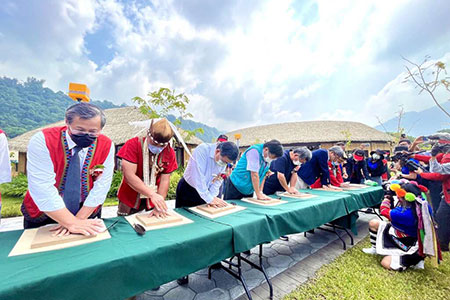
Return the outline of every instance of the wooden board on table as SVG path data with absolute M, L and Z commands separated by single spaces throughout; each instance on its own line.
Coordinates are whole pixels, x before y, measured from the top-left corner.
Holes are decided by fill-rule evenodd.
M 81 240 L 93 238 L 95 236 L 85 236 L 81 234 L 71 234 L 64 236 L 53 236 L 54 232 L 55 231 L 51 231 L 52 226 L 48 226 L 44 227 L 39 227 L 30 245 L 31 249 L 41 248 L 54 245 L 58 245 Z
M 53 232 L 49 230 L 57 225 L 51 225 L 43 227 L 24 230 L 21 236 L 8 256 L 13 256 L 36 253 L 62 249 L 86 244 L 108 239 L 112 237 L 107 230 L 94 236 L 84 236 L 73 234 L 63 237 L 52 236 Z
M 369 186 L 364 184 L 356 184 L 350 183 L 348 186 L 351 188 L 358 189 L 365 188 L 369 188 Z
M 258 205 L 267 206 L 272 206 L 279 205 L 285 203 L 287 203 L 287 201 L 280 200 L 278 199 L 272 198 L 269 200 L 262 200 L 255 198 L 243 198 L 242 201 Z
M 194 207 L 190 207 L 189 209 L 194 212 L 204 216 L 212 219 L 220 217 L 240 211 L 245 209 L 246 208 L 241 206 L 229 204 L 225 207 L 218 208 L 210 207 L 206 204 L 203 205 L 201 205 Z
M 234 209 L 234 205 L 228 204 L 227 206 L 223 207 L 214 207 L 207 204 L 205 204 L 197 206 L 198 209 L 207 213 L 213 215 L 230 210 Z
M 174 212 L 168 212 L 168 216 L 167 216 L 163 218 L 158 218 L 154 216 L 149 217 L 149 213 L 140 214 L 135 217 L 140 221 L 142 225 L 150 227 L 152 226 L 156 226 L 160 225 L 173 223 L 180 222 L 183 220 L 181 216 L 177 214 L 174 214 Z
M 168 210 L 169 217 L 165 218 L 159 218 L 159 219 L 152 217 L 153 218 L 148 218 L 149 212 L 139 214 L 135 214 L 124 217 L 130 224 L 132 227 L 134 224 L 138 224 L 142 225 L 145 229 L 147 231 L 160 229 L 178 226 L 186 224 L 193 223 L 193 221 L 172 210 Z
M 318 196 L 307 193 L 291 194 L 287 192 L 284 192 L 276 194 L 283 197 L 299 199 L 305 199 L 317 197 Z
M 340 190 L 334 189 L 316 188 L 312 189 L 315 190 L 323 191 L 332 192 L 343 192 L 343 191 L 341 188 Z

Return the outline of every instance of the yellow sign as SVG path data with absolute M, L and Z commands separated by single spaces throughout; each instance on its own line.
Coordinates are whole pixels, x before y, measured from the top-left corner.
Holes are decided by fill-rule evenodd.
M 236 133 L 234 136 L 236 140 L 237 140 L 241 139 L 242 135 L 240 133 Z
M 73 99 L 74 101 L 83 102 L 89 102 L 90 100 L 90 91 L 87 85 L 83 84 L 73 83 L 69 83 L 69 94 L 68 92 L 69 97 Z

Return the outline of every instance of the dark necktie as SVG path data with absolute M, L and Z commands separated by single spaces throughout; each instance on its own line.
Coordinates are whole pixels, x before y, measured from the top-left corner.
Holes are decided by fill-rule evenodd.
M 73 154 L 69 162 L 69 164 L 66 177 L 66 181 L 64 189 L 64 202 L 67 209 L 74 215 L 78 212 L 80 207 L 81 187 L 80 159 L 78 153 L 82 148 L 78 146 L 74 148 Z

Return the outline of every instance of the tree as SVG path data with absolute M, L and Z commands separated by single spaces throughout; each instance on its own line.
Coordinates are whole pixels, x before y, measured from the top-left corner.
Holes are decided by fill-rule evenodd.
M 412 81 L 416 86 L 416 88 L 419 88 L 419 95 L 424 91 L 429 94 L 434 102 L 438 107 L 441 110 L 450 118 L 450 113 L 446 111 L 442 105 L 440 104 L 435 95 L 435 92 L 438 87 L 443 87 L 450 92 L 450 77 L 447 76 L 446 67 L 444 63 L 440 61 L 434 63 L 428 60 L 431 58 L 428 55 L 421 64 L 415 63 L 403 57 L 403 59 L 410 65 L 405 67 L 409 75 L 405 78 L 405 82 Z
M 182 119 L 193 118 L 193 115 L 186 110 L 190 100 L 184 93 L 176 94 L 175 91 L 167 88 L 161 87 L 159 90 L 148 93 L 149 100 L 146 100 L 138 96 L 134 97 L 132 100 L 139 105 L 139 108 L 142 113 L 152 119 L 162 117 L 167 118 L 170 113 L 174 112 L 179 114 L 179 117 L 172 123 L 178 128 L 180 128 L 181 122 Z M 198 133 L 204 134 L 203 128 L 197 128 L 193 130 L 184 130 L 186 133 L 185 140 L 187 141 Z

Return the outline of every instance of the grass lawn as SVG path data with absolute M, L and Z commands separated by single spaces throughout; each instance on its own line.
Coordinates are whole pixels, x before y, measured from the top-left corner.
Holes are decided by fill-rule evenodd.
M 363 253 L 361 249 L 370 245 L 367 237 L 355 247 L 347 251 L 333 262 L 324 266 L 319 270 L 315 279 L 311 280 L 291 293 L 285 296 L 283 300 L 318 299 L 397 299 L 401 300 L 450 299 L 450 256 L 449 252 L 444 252 L 444 261 L 436 268 L 432 267 L 429 259 L 425 260 L 425 270 L 409 270 L 405 272 L 396 272 L 383 269 L 380 264 L 382 256 L 374 256 Z
M 22 216 L 20 209 L 23 199 L 24 198 L 2 196 L 2 201 L 1 214 L 2 218 L 13 217 Z M 118 205 L 118 201 L 117 198 L 107 198 L 105 201 L 104 206 L 111 206 Z

